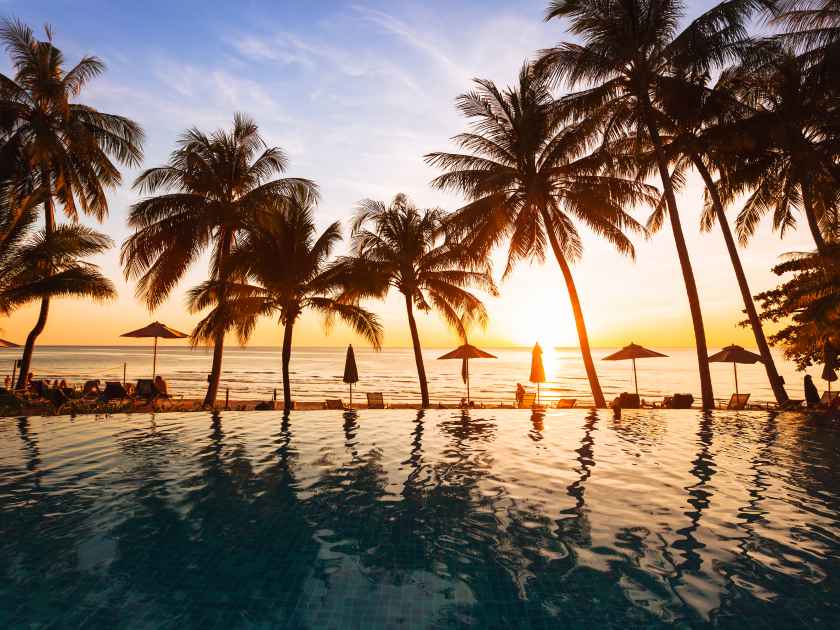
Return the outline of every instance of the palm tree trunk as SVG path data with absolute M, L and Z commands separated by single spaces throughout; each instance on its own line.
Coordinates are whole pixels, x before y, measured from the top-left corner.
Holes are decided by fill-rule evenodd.
M 17 388 L 22 389 L 25 383 L 27 374 L 30 372 L 32 358 L 36 341 L 45 328 L 47 321 L 49 310 L 50 298 L 45 296 L 42 299 L 38 318 L 35 325 L 28 335 L 25 343 L 20 366 L 20 375 Z M 44 228 L 45 234 L 49 235 L 53 233 L 55 229 L 55 217 L 54 206 L 51 191 L 51 185 L 47 183 L 47 189 L 45 197 L 45 226 Z M 48 175 L 41 178 L 49 181 Z M 46 172 L 43 168 L 41 172 Z
M 808 225 L 814 239 L 818 253 L 823 256 L 828 255 L 827 246 L 814 211 L 813 202 L 809 187 L 800 185 L 802 195 L 803 205 Z
M 292 410 L 292 404 L 290 382 L 290 361 L 292 346 L 294 319 L 289 319 L 284 327 L 284 332 L 282 352 L 282 374 L 283 382 L 284 410 L 288 412 Z
M 215 331 L 214 342 L 214 351 L 210 374 L 208 380 L 208 387 L 203 404 L 206 408 L 215 406 L 221 373 L 224 344 L 225 329 Z M 225 269 L 232 245 L 234 233 L 229 229 L 223 229 L 219 236 L 219 251 L 217 259 L 217 267 L 214 271 L 216 277 L 219 282 L 219 288 L 218 303 L 219 307 L 224 307 L 226 296 L 224 279 L 226 278 Z
M 41 302 L 39 315 L 35 325 L 28 335 L 25 344 L 20 366 L 20 372 L 16 388 L 23 389 L 25 385 L 27 376 L 30 370 L 32 357 L 35 343 L 38 337 L 43 331 L 46 325 L 50 301 L 50 297 L 44 297 Z
M 661 139 L 656 126 L 650 117 L 646 123 L 655 149 L 658 167 L 669 212 L 669 216 L 688 299 L 693 325 L 701 388 L 702 403 L 703 409 L 713 409 L 715 405 L 708 360 L 708 353 L 700 302 L 692 267 L 682 229 L 673 188 L 670 177 L 667 160 L 663 153 Z
M 430 407 L 428 387 L 421 349 L 419 336 L 413 312 L 413 304 L 409 295 L 405 295 L 405 299 L 408 318 L 414 353 L 421 393 L 421 405 L 424 409 Z
M 221 373 L 224 343 L 224 332 L 215 335 L 213 356 L 210 374 L 208 380 L 208 387 L 203 404 L 206 407 L 214 407 L 218 391 Z
M 605 408 L 606 404 L 592 357 L 582 308 L 571 271 L 554 233 L 550 228 L 550 218 L 543 208 L 542 214 L 546 229 L 552 249 L 562 272 L 573 311 L 582 357 L 592 393 L 595 407 L 600 408 Z
M 759 319 L 745 273 L 742 266 L 736 245 L 729 226 L 717 187 L 704 163 L 696 155 L 691 157 L 695 166 L 703 179 L 712 200 L 717 220 L 720 226 L 733 267 L 748 317 L 770 384 L 778 404 L 786 403 L 789 399 L 777 370 Z

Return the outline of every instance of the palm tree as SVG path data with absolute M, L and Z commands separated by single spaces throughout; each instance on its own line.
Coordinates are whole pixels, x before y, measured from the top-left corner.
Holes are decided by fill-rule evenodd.
M 15 145 L 22 159 L 29 189 L 44 189 L 44 228 L 47 235 L 55 229 L 55 206 L 60 203 L 66 215 L 75 221 L 81 212 L 102 220 L 108 213 L 107 190 L 115 188 L 121 181 L 119 170 L 112 160 L 127 166 L 137 166 L 141 163 L 143 132 L 137 124 L 124 117 L 100 112 L 91 107 L 74 101 L 90 81 L 104 71 L 105 66 L 99 58 L 86 56 L 75 66 L 66 71 L 64 56 L 53 44 L 51 30 L 46 28 L 46 41 L 38 41 L 29 27 L 19 21 L 5 20 L 0 24 L 0 40 L 9 53 L 15 71 L 14 78 L 0 74 L 0 117 L 4 133 L 3 144 Z M 42 299 L 38 319 L 27 339 L 20 372 L 24 378 L 27 373 L 36 340 L 45 327 L 49 309 L 49 295 Z
M 78 297 L 101 301 L 112 299 L 117 296 L 113 283 L 104 276 L 96 265 L 83 261 L 84 258 L 101 253 L 113 246 L 111 239 L 84 226 L 72 224 L 55 227 L 51 232 L 44 229 L 14 245 L 8 256 L 0 261 L 0 276 L 3 280 L 0 295 L 0 302 L 4 311 L 38 300 L 44 301 L 61 297 Z M 27 338 L 22 363 L 27 369 L 16 387 L 23 388 L 31 361 L 34 330 Z M 43 314 L 38 323 L 42 329 L 46 318 Z
M 838 79 L 838 64 L 840 64 L 840 0 L 778 0 L 775 4 L 775 16 L 773 22 L 786 28 L 776 37 L 800 53 L 800 58 L 806 66 L 815 70 L 825 87 L 831 89 Z
M 605 138 L 612 140 L 628 133 L 647 138 L 653 149 L 683 276 L 694 328 L 703 408 L 714 408 L 714 403 L 704 326 L 695 279 L 683 232 L 671 175 L 661 135 L 662 117 L 658 104 L 663 90 L 673 89 L 673 83 L 663 83 L 663 77 L 702 77 L 737 50 L 737 44 L 746 38 L 745 23 L 757 5 L 764 4 L 759 0 L 733 0 L 720 4 L 697 18 L 680 33 L 679 24 L 684 12 L 684 3 L 679 0 L 552 0 L 545 19 L 568 18 L 571 33 L 582 37 L 582 44 L 566 42 L 542 52 L 538 64 L 552 73 L 553 77 L 574 86 L 586 86 L 583 90 L 562 98 L 561 103 L 572 118 L 600 120 Z
M 765 214 L 772 213 L 774 225 L 782 234 L 796 224 L 795 211 L 802 210 L 817 249 L 824 257 L 827 250 L 826 238 L 835 228 L 837 191 L 840 186 L 840 167 L 836 164 L 840 152 L 836 113 L 832 115 L 831 94 L 820 88 L 819 80 L 792 51 L 765 42 L 756 46 L 753 56 L 732 71 L 732 81 L 740 101 L 752 109 L 751 115 L 734 126 L 723 130 L 730 143 L 745 147 L 743 155 L 722 187 L 723 196 L 728 200 L 750 193 L 737 219 L 737 230 L 741 242 L 746 244 Z
M 730 74 L 725 72 L 716 85 L 710 88 L 702 80 L 692 85 L 680 80 L 674 81 L 674 89 L 662 97 L 663 113 L 668 115 L 670 134 L 663 136 L 663 150 L 669 157 L 673 180 L 682 180 L 685 171 L 694 168 L 700 175 L 706 188 L 706 203 L 701 222 L 701 230 L 710 231 L 716 223 L 720 226 L 752 331 L 777 402 L 784 403 L 788 398 L 769 348 L 727 217 L 718 181 L 712 176 L 715 172 L 721 177 L 726 178 L 727 165 L 738 158 L 737 146 L 733 146 L 731 129 L 751 113 L 750 108 L 741 103 L 731 89 Z M 658 230 L 664 222 L 664 208 L 660 205 L 651 217 L 648 226 L 652 231 Z M 648 149 L 648 173 L 656 167 L 655 155 Z M 642 143 L 646 138 L 631 138 L 631 143 Z
M 228 297 L 230 255 L 244 231 L 257 225 L 298 194 L 316 195 L 316 186 L 312 181 L 296 178 L 271 178 L 286 169 L 286 157 L 280 148 L 266 146 L 258 131 L 256 123 L 244 115 L 235 114 L 232 131 L 218 130 L 208 135 L 194 127 L 181 136 L 168 164 L 147 170 L 137 178 L 133 187 L 144 194 L 161 193 L 139 201 L 131 209 L 128 225 L 136 231 L 123 245 L 121 259 L 126 277 L 138 279 L 137 294 L 151 310 L 164 302 L 189 268 L 207 248 L 211 249 L 210 278 L 217 304 L 224 305 Z M 204 326 L 193 333 L 194 342 L 211 336 L 214 348 L 211 371 L 204 406 L 214 406 L 220 379 L 225 334 L 231 324 L 223 310 L 217 312 L 216 327 L 210 332 Z
M 458 135 L 455 140 L 466 153 L 432 153 L 426 156 L 427 162 L 448 171 L 433 181 L 435 188 L 460 190 L 468 199 L 469 204 L 455 212 L 450 221 L 453 231 L 466 240 L 474 256 L 487 257 L 492 248 L 505 239 L 509 240 L 505 277 L 521 259 L 532 258 L 543 259 L 547 240 L 561 269 L 572 306 L 584 363 L 596 407 L 605 407 L 605 401 L 593 362 L 582 307 L 569 265 L 581 256 L 582 244 L 574 220 L 580 221 L 596 234 L 612 243 L 619 251 L 632 257 L 635 250 L 623 230 L 643 231 L 642 227 L 623 210 L 623 206 L 652 200 L 652 190 L 637 182 L 600 174 L 598 162 L 581 155 L 593 138 L 587 125 L 566 128 L 561 111 L 551 94 L 546 78 L 526 63 L 520 71 L 518 87 L 501 92 L 491 80 L 476 80 L 477 90 L 458 97 L 458 109 L 473 122 L 471 132 Z
M 294 324 L 307 309 L 323 314 L 328 331 L 336 317 L 349 325 L 377 349 L 381 347 L 382 328 L 376 316 L 347 297 L 347 289 L 352 287 L 346 264 L 329 261 L 332 251 L 341 239 L 340 223 L 335 222 L 317 236 L 311 209 L 315 202 L 314 195 L 310 192 L 292 205 L 277 212 L 263 225 L 247 232 L 231 253 L 231 266 L 235 276 L 244 280 L 231 287 L 230 309 L 232 314 L 226 318 L 233 323 L 242 342 L 249 337 L 259 316 L 276 314 L 283 329 L 282 366 L 284 409 L 290 410 L 292 406 L 289 368 L 292 349 Z M 216 302 L 214 287 L 208 282 L 192 291 L 191 303 L 196 310 Z M 217 308 L 195 328 L 198 334 L 208 337 L 214 333 Z M 245 283 L 246 278 L 255 284 Z
M 488 318 L 482 301 L 465 288 L 474 286 L 496 296 L 497 292 L 488 264 L 477 260 L 463 247 L 442 239 L 445 213 L 438 209 L 419 209 L 403 194 L 397 194 L 390 204 L 369 199 L 363 200 L 358 206 L 352 229 L 353 255 L 342 260 L 354 278 L 349 296 L 384 298 L 392 287 L 400 292 L 404 298 L 421 393 L 421 406 L 426 409 L 430 403 L 419 334 L 414 313 L 415 308 L 428 312 L 434 308 L 463 340 L 466 336 L 465 322 L 477 321 L 483 325 Z

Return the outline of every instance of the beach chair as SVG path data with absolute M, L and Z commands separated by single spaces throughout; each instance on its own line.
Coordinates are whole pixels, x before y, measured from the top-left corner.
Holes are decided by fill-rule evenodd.
M 82 391 L 82 397 L 97 397 L 101 394 L 100 385 L 100 379 L 95 379 L 93 380 L 89 380 L 84 383 Z
M 536 393 L 532 392 L 525 392 L 522 397 L 518 404 L 518 409 L 532 409 L 535 405 Z
M 367 393 L 368 409 L 384 409 L 385 405 L 383 395 L 381 392 L 375 392 L 373 393 Z
M 726 408 L 728 410 L 742 410 L 746 408 L 747 402 L 750 398 L 750 394 L 748 393 L 746 394 L 732 394 Z
M 675 409 L 689 409 L 693 406 L 694 399 L 692 394 L 679 394 L 675 393 L 670 399 L 670 408 Z
M 622 392 L 613 402 L 611 406 L 614 408 L 627 409 L 639 409 L 641 404 L 640 402 L 640 398 L 637 394 L 628 392 Z
M 129 391 L 118 381 L 106 381 L 106 385 L 105 389 L 102 393 L 101 398 L 104 402 L 109 402 L 112 400 L 123 400 L 130 397 Z
M 325 409 L 332 410 L 342 410 L 345 408 L 341 399 L 326 399 L 325 403 L 324 405 Z
M 30 383 L 30 391 L 35 397 L 44 399 L 48 399 L 48 390 L 50 389 L 43 380 L 32 380 Z
M 561 398 L 555 403 L 555 408 L 560 409 L 570 409 L 576 407 L 576 399 Z
M 159 390 L 152 379 L 138 379 L 135 389 L 135 397 L 150 402 L 161 398 L 166 399 L 169 397 L 166 393 Z

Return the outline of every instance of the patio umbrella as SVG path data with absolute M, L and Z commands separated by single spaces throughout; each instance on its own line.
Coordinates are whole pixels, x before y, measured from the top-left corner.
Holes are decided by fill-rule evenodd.
M 20 345 L 13 342 L 2 339 L 0 339 L 0 348 L 18 348 L 21 346 Z
M 742 347 L 734 344 L 724 348 L 719 352 L 708 357 L 709 362 L 714 362 L 733 363 L 735 382 L 735 392 L 738 396 L 738 392 L 737 364 L 752 364 L 763 361 L 760 355 L 748 351 Z
M 122 334 L 121 337 L 148 338 L 154 338 L 153 369 L 153 379 L 156 375 L 156 358 L 158 338 L 187 338 L 187 334 L 173 329 L 159 322 L 156 321 L 142 328 Z
M 837 364 L 836 353 L 831 346 L 826 345 L 825 351 L 824 368 L 822 374 L 822 378 L 827 382 L 829 394 L 831 391 L 831 383 L 838 379 L 836 372 L 838 366 Z
M 648 349 L 634 343 L 631 343 L 620 350 L 603 358 L 603 360 L 615 361 L 624 360 L 632 360 L 636 395 L 639 395 L 636 363 L 636 359 L 647 358 L 654 358 L 667 357 L 667 355 Z
M 467 401 L 469 404 L 470 398 L 469 363 L 469 359 L 488 358 L 496 358 L 495 356 L 467 343 L 442 356 L 438 357 L 438 360 L 447 360 L 462 359 L 462 369 L 461 371 L 462 379 L 466 386 Z
M 531 382 L 537 383 L 537 404 L 539 404 L 539 395 L 540 393 L 539 384 L 545 382 L 546 380 L 545 372 L 542 357 L 543 352 L 539 344 L 537 342 L 532 350 L 532 359 L 529 380 Z
M 349 384 L 350 392 L 350 405 L 352 408 L 352 385 L 359 381 L 359 377 L 352 344 L 349 344 L 347 350 L 343 378 L 343 382 Z

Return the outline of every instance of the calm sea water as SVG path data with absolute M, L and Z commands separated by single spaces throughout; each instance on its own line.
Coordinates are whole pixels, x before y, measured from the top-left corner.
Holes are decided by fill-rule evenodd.
M 36 378 L 62 378 L 77 382 L 92 378 L 121 380 L 125 363 L 128 380 L 151 375 L 151 347 L 89 347 L 43 346 L 37 348 L 33 363 Z M 241 348 L 233 345 L 225 351 L 221 396 L 229 388 L 231 400 L 270 400 L 276 387 L 282 392 L 279 348 Z M 355 349 L 361 381 L 354 388 L 361 399 L 365 391 L 381 391 L 390 402 L 418 402 L 419 394 L 414 358 L 411 349 L 386 349 L 378 353 L 364 347 Z M 297 400 L 317 401 L 329 397 L 348 397 L 348 388 L 341 382 L 346 348 L 295 348 L 292 358 L 293 397 Z M 512 402 L 516 383 L 528 384 L 531 356 L 529 349 L 490 349 L 498 358 L 494 360 L 474 360 L 470 362 L 472 398 L 489 403 Z M 640 392 L 645 399 L 656 400 L 676 392 L 691 392 L 699 401 L 699 387 L 695 352 L 690 349 L 659 349 L 668 354 L 667 358 L 638 360 Z M 204 396 L 211 357 L 208 350 L 166 345 L 158 350 L 158 372 L 166 378 L 172 391 L 190 398 Z M 578 398 L 581 405 L 592 399 L 579 351 L 575 349 L 554 349 L 544 354 L 548 382 L 540 390 L 549 400 L 564 397 Z M 446 350 L 426 348 L 424 355 L 432 402 L 454 403 L 465 395 L 458 361 L 437 361 Z M 608 399 L 633 388 L 632 363 L 602 361 L 613 349 L 595 349 L 594 355 L 602 386 Z M 751 392 L 751 402 L 768 402 L 774 400 L 762 364 L 738 366 L 740 392 Z M 734 391 L 733 369 L 731 364 L 711 364 L 716 397 L 727 400 Z M 802 398 L 802 377 L 789 362 L 777 356 L 777 366 L 787 381 L 791 397 Z M 0 350 L 0 368 L 11 372 L 14 358 L 20 357 L 20 350 Z M 819 369 L 812 374 L 819 384 Z
M 405 411 L 303 412 L 285 418 L 274 412 L 0 419 L 0 627 L 7 628 L 623 628 L 647 627 L 840 628 L 840 430 L 800 416 L 759 412 L 627 411 L 622 418 L 575 409 L 532 416 L 529 411 Z

